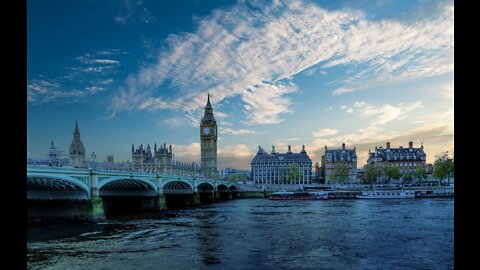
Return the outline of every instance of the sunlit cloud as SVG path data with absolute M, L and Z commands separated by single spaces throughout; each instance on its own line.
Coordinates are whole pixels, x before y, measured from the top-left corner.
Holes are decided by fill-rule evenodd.
M 235 130 L 230 128 L 221 128 L 223 127 L 219 128 L 221 133 L 223 133 L 235 135 L 255 134 L 256 132 L 254 130 L 244 129 Z
M 337 66 L 348 66 L 352 74 L 347 78 L 336 78 L 334 94 L 341 94 L 392 83 L 442 74 L 453 70 L 453 12 L 450 5 L 445 6 L 438 14 L 426 16 L 421 20 L 406 23 L 392 20 L 370 21 L 365 14 L 359 11 L 347 10 L 328 11 L 316 5 L 299 1 L 277 1 L 269 5 L 259 2 L 248 4 L 240 3 L 228 9 L 216 10 L 198 21 L 198 26 L 194 32 L 170 35 L 167 39 L 168 47 L 159 53 L 158 60 L 153 64 L 142 68 L 127 80 L 126 85 L 119 90 L 114 100 L 138 95 L 155 99 L 155 89 L 164 86 L 175 89 L 177 94 L 169 98 L 168 102 L 174 102 L 179 105 L 170 108 L 196 113 L 204 104 L 204 99 L 197 98 L 208 92 L 213 93 L 218 103 L 228 97 L 240 96 L 245 105 L 246 122 L 254 124 L 275 124 L 283 121 L 282 114 L 293 112 L 288 94 L 298 91 L 298 87 L 292 82 L 292 77 L 322 62 L 322 71 Z M 110 109 L 114 113 L 126 109 L 116 104 L 129 104 L 127 108 L 146 109 L 133 98 L 122 102 L 112 102 Z
M 340 131 L 338 130 L 332 129 L 326 128 L 328 129 L 322 129 L 311 134 L 315 137 L 322 137 L 334 135 L 338 133 Z

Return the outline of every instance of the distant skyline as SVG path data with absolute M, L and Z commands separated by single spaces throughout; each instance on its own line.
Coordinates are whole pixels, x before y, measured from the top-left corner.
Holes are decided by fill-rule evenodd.
M 326 144 L 329 148 L 356 147 L 359 168 L 366 163 L 368 151 L 389 141 L 392 147 L 407 146 L 411 140 L 417 148 L 423 141 L 428 163 L 432 163 L 439 152 L 453 150 L 454 123 L 453 56 L 454 1 L 419 0 L 415 1 L 326 1 L 321 0 L 289 1 L 232 1 L 228 0 L 146 1 L 58 1 L 54 4 L 29 0 L 27 6 L 27 158 L 45 158 L 52 141 L 67 155 L 77 119 L 87 159 L 94 150 L 98 161 L 104 161 L 110 154 L 118 161 L 131 160 L 131 145 L 172 144 L 175 158 L 182 161 L 200 163 L 199 125 L 209 92 L 219 128 L 218 151 L 218 167 L 250 168 L 250 162 L 260 146 L 269 151 L 273 144 L 278 152 L 286 152 L 288 144 L 297 153 L 304 144 L 313 162 L 319 162 Z

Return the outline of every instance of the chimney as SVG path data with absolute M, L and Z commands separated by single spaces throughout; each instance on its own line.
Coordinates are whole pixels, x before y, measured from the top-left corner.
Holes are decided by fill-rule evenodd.
M 288 153 L 292 152 L 291 151 L 291 145 L 288 145 Z
M 275 153 L 275 149 L 273 145 L 272 148 L 272 149 L 271 153 L 274 154 Z
M 409 148 L 413 148 L 413 142 L 411 140 L 409 143 Z
M 345 143 L 342 143 L 342 149 L 345 149 Z
M 386 144 L 386 148 L 389 149 L 390 149 L 390 142 L 387 142 Z

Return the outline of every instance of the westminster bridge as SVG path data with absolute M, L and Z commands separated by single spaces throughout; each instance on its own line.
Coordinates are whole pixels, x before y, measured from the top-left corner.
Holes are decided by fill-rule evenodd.
M 237 198 L 241 190 L 233 183 L 226 181 L 193 176 L 152 173 L 79 168 L 71 168 L 27 165 L 27 192 L 28 220 L 40 220 L 53 218 L 92 221 L 100 221 L 105 219 L 109 212 L 128 209 L 132 211 L 147 210 L 163 210 L 181 205 L 196 205 L 228 199 Z

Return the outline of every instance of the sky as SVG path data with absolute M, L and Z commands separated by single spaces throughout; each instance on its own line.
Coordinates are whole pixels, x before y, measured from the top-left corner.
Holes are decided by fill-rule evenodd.
M 67 155 L 77 119 L 88 160 L 94 151 L 99 162 L 113 154 L 115 161 L 131 161 L 131 145 L 172 144 L 175 160 L 200 162 L 200 122 L 209 92 L 218 128 L 218 168 L 250 169 L 250 163 L 260 145 L 269 152 L 273 144 L 278 152 L 286 152 L 289 144 L 294 152 L 299 152 L 303 144 L 313 162 L 320 162 L 324 148 L 356 147 L 359 168 L 366 163 L 368 151 L 391 142 L 391 147 L 407 146 L 411 140 L 417 148 L 423 143 L 428 162 L 433 163 L 437 154 L 446 151 L 453 152 L 454 123 L 453 119 L 454 79 L 454 6 L 453 1 L 348 0 L 344 1 L 302 0 L 297 1 L 163 0 L 52 1 L 28 0 L 27 8 L 27 158 L 45 158 L 51 141 Z

